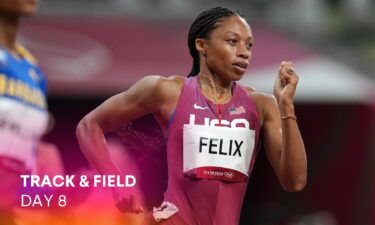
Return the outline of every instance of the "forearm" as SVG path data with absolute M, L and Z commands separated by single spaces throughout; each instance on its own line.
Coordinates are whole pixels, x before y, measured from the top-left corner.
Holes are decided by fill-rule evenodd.
M 301 190 L 305 186 L 307 177 L 307 162 L 305 149 L 303 141 L 298 127 L 297 120 L 289 117 L 281 120 L 282 134 L 282 148 L 280 160 L 280 171 L 284 186 L 291 191 L 297 191 Z M 279 106 L 281 117 L 288 116 L 295 116 L 294 108 L 293 104 L 280 104 Z
M 120 174 L 120 171 L 111 160 L 107 144 L 104 135 L 103 131 L 99 124 L 87 118 L 83 118 L 80 122 L 77 127 L 76 134 L 79 144 L 81 150 L 85 156 L 88 161 L 102 174 Z

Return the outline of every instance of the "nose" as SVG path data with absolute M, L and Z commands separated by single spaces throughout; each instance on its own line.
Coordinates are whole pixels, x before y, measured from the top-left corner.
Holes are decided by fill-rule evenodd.
M 251 53 L 250 50 L 249 51 L 246 47 L 246 45 L 241 45 L 238 50 L 238 56 L 246 60 L 249 59 Z

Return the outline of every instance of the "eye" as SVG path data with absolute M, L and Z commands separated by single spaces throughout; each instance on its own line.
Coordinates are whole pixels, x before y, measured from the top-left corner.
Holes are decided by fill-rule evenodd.
M 233 46 L 237 44 L 237 40 L 235 39 L 230 39 L 226 41 L 228 42 L 228 43 Z
M 249 51 L 253 46 L 253 43 L 251 42 L 249 42 L 246 46 L 246 47 Z

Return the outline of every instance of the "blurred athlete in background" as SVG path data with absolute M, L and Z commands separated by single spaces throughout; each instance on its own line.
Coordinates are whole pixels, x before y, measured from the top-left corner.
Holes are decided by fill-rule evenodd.
M 12 224 L 11 208 L 16 204 L 17 198 L 17 193 L 20 182 L 19 175 L 31 172 L 35 159 L 39 139 L 44 132 L 48 122 L 48 116 L 46 103 L 46 82 L 44 77 L 38 66 L 35 58 L 16 41 L 17 33 L 21 17 L 33 15 L 37 11 L 38 0 L 0 0 L 0 182 L 0 220 L 1 224 Z
M 149 113 L 153 113 L 158 120 L 162 130 L 166 130 L 168 171 L 168 186 L 164 196 L 164 202 L 147 215 L 144 224 L 193 225 L 234 225 L 238 224 L 243 199 L 259 146 L 261 131 L 268 157 L 283 188 L 288 191 L 300 191 L 305 187 L 307 176 L 307 165 L 305 149 L 297 124 L 293 101 L 298 79 L 291 62 L 282 62 L 275 84 L 273 96 L 258 92 L 251 88 L 242 86 L 236 82 L 241 79 L 249 65 L 254 41 L 251 30 L 247 22 L 238 12 L 222 7 L 215 7 L 200 14 L 191 26 L 188 39 L 188 47 L 193 60 L 193 67 L 188 78 L 174 76 L 167 78 L 159 76 L 148 76 L 140 80 L 126 91 L 110 98 L 82 119 L 77 128 L 77 135 L 81 149 L 90 162 L 103 174 L 122 174 L 111 160 L 104 134 L 126 123 Z M 123 212 L 139 213 L 144 211 L 142 196 L 131 188 L 125 189 L 114 189 L 115 203 Z

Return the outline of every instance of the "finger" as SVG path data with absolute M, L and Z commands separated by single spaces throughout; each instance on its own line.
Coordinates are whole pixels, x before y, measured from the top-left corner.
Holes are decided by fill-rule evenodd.
M 287 73 L 291 74 L 294 73 L 294 68 L 290 66 L 282 66 L 279 71 L 279 77 L 282 77 L 282 74 Z
M 288 72 L 295 69 L 294 68 L 292 65 L 281 65 L 279 70 L 281 73 L 287 71 Z
M 283 67 L 284 66 L 288 66 L 293 67 L 293 62 L 291 61 L 282 61 L 281 66 Z
M 143 200 L 142 202 L 141 198 L 137 198 L 137 201 L 135 203 L 135 209 L 136 213 L 142 213 L 144 212 L 143 205 Z
M 133 213 L 134 209 L 133 204 L 133 196 L 129 195 L 131 196 L 123 197 L 122 200 L 120 202 L 121 211 L 125 213 Z
M 124 202 L 119 202 L 115 204 L 118 209 L 122 212 L 127 212 L 126 206 Z
M 288 69 L 281 72 L 281 76 L 285 76 L 286 75 L 294 77 L 298 79 L 299 79 L 299 77 L 297 73 L 292 69 L 294 68 L 288 68 Z
M 134 213 L 139 214 L 139 213 L 143 213 L 144 212 L 143 207 L 138 205 L 138 207 L 137 205 L 134 211 Z
M 294 68 L 295 67 L 289 66 L 285 66 L 280 69 L 280 73 L 285 73 L 285 72 L 290 74 L 295 73 Z
M 298 77 L 288 74 L 285 74 L 284 77 L 285 81 L 285 85 L 288 84 L 297 84 L 299 80 Z
M 129 208 L 129 212 L 134 213 L 135 211 L 135 205 L 134 207 L 135 203 L 135 200 L 133 195 L 129 196 L 128 206 Z
M 289 77 L 290 75 L 291 79 L 297 80 L 296 81 L 298 82 L 299 81 L 299 77 L 297 73 L 294 71 L 293 72 L 288 74 Z
M 293 69 L 294 67 L 293 63 L 291 61 L 287 61 L 286 63 L 284 60 L 280 67 L 281 70 L 288 69 L 286 70 L 290 69 Z
M 285 68 L 281 68 L 279 71 L 279 76 L 278 74 L 279 78 L 282 78 L 284 73 L 288 72 L 287 71 L 287 69 Z
M 123 211 L 124 205 L 123 199 L 116 199 L 115 204 L 116 207 L 121 211 Z
M 142 208 L 138 198 L 133 196 L 132 195 L 130 204 L 131 206 L 131 212 L 134 213 L 138 214 L 142 212 L 143 212 L 143 208 Z
M 277 78 L 275 82 L 275 84 L 274 88 L 277 92 L 278 91 L 283 88 L 283 86 L 282 82 L 280 78 Z
M 287 71 L 283 71 L 282 75 L 285 76 L 289 76 L 294 77 L 298 79 L 299 77 L 297 73 L 291 68 L 292 69 L 290 69 Z
M 285 71 L 281 74 L 280 78 L 282 86 L 283 88 L 288 82 L 288 76 L 289 74 Z
M 125 213 L 130 212 L 130 208 L 129 199 L 127 198 L 125 198 L 121 200 L 118 205 L 120 205 L 117 207 L 121 210 L 120 211 Z

